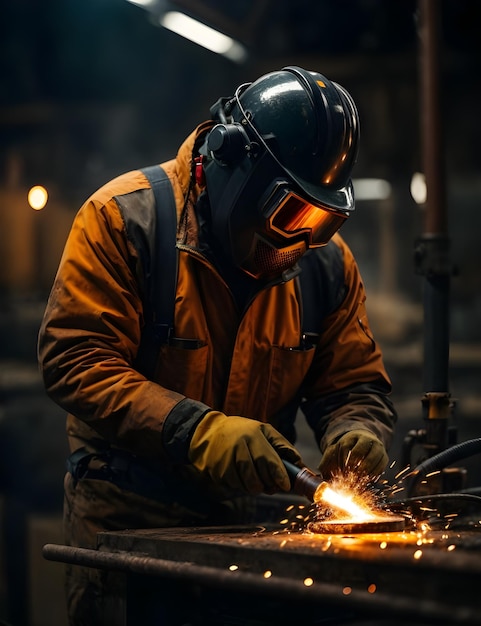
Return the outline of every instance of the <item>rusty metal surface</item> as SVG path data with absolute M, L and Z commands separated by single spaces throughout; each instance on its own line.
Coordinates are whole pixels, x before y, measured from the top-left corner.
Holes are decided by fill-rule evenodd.
M 140 582 L 138 586 L 144 595 L 147 587 L 154 607 L 167 583 L 175 584 L 182 598 L 187 593 L 210 606 L 209 594 L 213 594 L 217 604 L 222 600 L 228 609 L 235 605 L 237 613 L 259 599 L 277 616 L 296 615 L 302 606 L 305 626 L 318 623 L 313 616 L 324 614 L 326 608 L 367 618 L 370 624 L 397 622 L 415 624 L 481 624 L 481 595 L 475 591 L 481 587 L 481 530 L 477 528 L 330 535 L 263 527 L 213 527 L 139 530 L 99 533 L 97 550 L 50 545 L 44 547 L 44 558 L 123 573 Z M 235 623 L 250 624 L 247 618 Z M 174 612 L 179 610 L 178 602 L 174 602 Z M 138 600 L 135 593 L 129 602 Z M 345 623 L 337 618 L 332 623 Z
M 481 532 L 477 529 L 459 531 L 442 530 L 419 532 L 412 531 L 347 535 L 327 535 L 304 532 L 288 532 L 260 527 L 218 527 L 124 531 L 99 534 L 98 552 L 143 557 L 175 565 L 176 576 L 195 576 L 195 567 L 207 568 L 212 576 L 205 584 L 232 587 L 254 584 L 257 594 L 284 596 L 290 592 L 304 601 L 350 604 L 364 610 L 377 606 L 386 614 L 409 617 L 417 616 L 429 621 L 443 619 L 445 623 L 479 623 L 481 619 L 481 596 L 473 591 L 481 586 Z

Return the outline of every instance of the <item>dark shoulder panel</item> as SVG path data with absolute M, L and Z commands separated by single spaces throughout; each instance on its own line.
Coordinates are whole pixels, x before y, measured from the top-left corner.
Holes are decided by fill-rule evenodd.
M 299 275 L 303 306 L 303 327 L 306 331 L 318 333 L 322 320 L 338 308 L 344 299 L 346 292 L 344 277 L 344 260 L 342 250 L 331 240 L 326 246 L 308 251 L 299 262 L 302 271 Z
M 138 254 L 141 265 L 141 274 L 139 277 L 143 290 L 152 278 L 156 227 L 156 218 L 154 194 L 151 188 L 145 188 L 127 194 L 119 195 L 114 198 L 117 204 L 124 223 L 128 240 L 131 242 Z

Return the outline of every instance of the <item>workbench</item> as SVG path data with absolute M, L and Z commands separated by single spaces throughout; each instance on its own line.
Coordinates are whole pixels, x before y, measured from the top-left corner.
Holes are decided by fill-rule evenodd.
M 109 591 L 105 599 L 106 624 L 110 626 L 244 625 L 283 624 L 301 625 L 330 624 L 477 624 L 481 623 L 481 529 L 476 527 L 460 530 L 436 530 L 344 535 L 328 535 L 288 530 L 279 526 L 254 526 L 133 530 L 99 533 L 97 550 L 90 550 L 49 544 L 44 547 L 44 558 L 102 569 L 108 573 Z

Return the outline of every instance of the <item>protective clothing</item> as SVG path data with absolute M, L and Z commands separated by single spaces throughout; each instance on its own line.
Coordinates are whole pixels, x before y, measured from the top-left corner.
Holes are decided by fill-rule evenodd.
M 329 478 L 336 474 L 350 470 L 359 475 L 376 477 L 381 475 L 387 465 L 388 457 L 384 444 L 371 432 L 366 430 L 352 430 L 336 438 L 326 449 L 323 454 L 319 469 L 324 478 Z
M 281 462 L 281 458 L 297 463 L 301 463 L 301 457 L 295 448 L 279 433 L 271 425 L 261 423 L 255 420 L 236 416 L 227 416 L 217 411 L 209 411 L 197 426 L 191 440 L 189 451 L 189 459 L 200 472 L 207 472 L 216 483 L 222 484 L 232 489 L 253 494 L 289 491 L 290 481 L 286 470 Z
M 239 498 L 231 486 L 249 491 L 285 489 L 288 483 L 276 455 L 295 462 L 295 420 L 303 412 L 322 451 L 347 431 L 363 429 L 389 446 L 396 414 L 388 396 L 392 387 L 366 316 L 364 288 L 356 262 L 346 242 L 335 231 L 353 207 L 350 173 L 357 149 L 357 113 L 343 89 L 317 75 L 290 69 L 270 76 L 269 108 L 255 111 L 262 82 L 240 90 L 226 118 L 216 120 L 228 128 L 229 141 L 242 152 L 232 169 L 220 129 L 211 135 L 216 119 L 200 125 L 185 141 L 175 158 L 163 164 L 173 188 L 178 220 L 174 333 L 160 347 L 153 369 L 146 368 L 139 350 L 149 327 L 146 282 L 151 270 L 156 228 L 154 194 L 143 172 L 131 171 L 106 184 L 88 199 L 75 217 L 49 298 L 39 334 L 38 357 L 46 391 L 53 400 L 67 411 L 67 431 L 71 450 L 92 453 L 91 474 L 76 481 L 69 472 L 66 477 L 65 533 L 70 545 L 94 549 L 97 531 L 123 528 L 247 522 L 252 499 Z M 82 607 L 89 607 L 89 626 L 94 626 L 92 598 L 102 597 L 101 584 L 90 569 L 74 568 L 69 612 L 72 624 L 82 624 Z M 112 450 L 133 464 L 120 483 L 97 478 Z M 160 492 L 148 499 L 136 491 L 135 476 L 147 474 L 134 468 L 138 458 L 155 473 Z M 229 275 L 204 232 L 210 231 L 237 267 Z M 205 182 L 195 172 L 202 145 L 206 151 Z M 285 116 L 301 107 L 306 128 Z M 279 117 L 274 113 L 282 104 L 282 89 L 290 101 Z M 199 211 L 206 196 L 212 204 L 210 216 Z M 297 262 L 301 274 L 286 273 Z M 252 461 L 246 458 L 244 444 L 253 454 Z M 303 293 L 311 294 L 308 306 Z
M 218 122 L 207 136 L 203 152 L 209 158 L 204 168 L 211 211 L 211 230 L 236 265 L 255 278 L 269 278 L 280 274 L 294 265 L 310 246 L 326 244 L 355 207 L 350 174 L 358 153 L 359 121 L 356 108 L 347 90 L 320 74 L 295 67 L 286 67 L 279 71 L 267 74 L 251 84 L 241 85 L 233 98 L 220 99 L 212 108 L 213 118 Z M 293 195 L 297 202 L 288 201 Z
M 187 463 L 191 435 L 206 412 L 212 410 L 269 423 L 294 444 L 295 420 L 301 407 L 323 451 L 338 434 L 364 427 L 389 446 L 396 414 L 388 397 L 391 388 L 380 351 L 371 334 L 365 308 L 365 292 L 356 262 L 344 240 L 337 234 L 327 246 L 308 251 L 300 261 L 301 275 L 310 276 L 309 291 L 314 297 L 312 309 L 319 327 L 315 339 L 304 335 L 302 306 L 298 278 L 283 282 L 282 277 L 267 284 L 253 281 L 253 291 L 240 309 L 227 283 L 209 258 L 199 250 L 197 219 L 194 207 L 202 188 L 191 186 L 192 157 L 213 123 L 200 126 L 180 148 L 177 158 L 164 164 L 173 186 L 179 216 L 178 243 L 178 273 L 175 314 L 175 337 L 160 348 L 154 376 L 146 378 L 136 358 L 145 321 L 143 305 L 144 268 L 149 257 L 140 245 L 152 238 L 153 195 L 145 176 L 137 170 L 123 175 L 101 188 L 84 204 L 73 222 L 39 332 L 39 360 L 47 393 L 68 412 L 67 430 L 72 451 L 84 446 L 94 452 L 110 444 L 159 464 L 166 475 Z M 196 472 L 185 479 L 196 482 Z

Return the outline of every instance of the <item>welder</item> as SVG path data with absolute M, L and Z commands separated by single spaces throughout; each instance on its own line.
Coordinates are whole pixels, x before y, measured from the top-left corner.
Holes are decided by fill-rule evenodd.
M 338 232 L 355 208 L 351 175 L 358 153 L 359 115 L 348 90 L 319 73 L 291 66 L 267 73 L 213 103 L 210 117 L 189 135 L 172 161 L 123 174 L 96 191 L 83 205 L 74 220 L 48 302 L 39 335 L 39 360 L 47 393 L 67 412 L 67 433 L 71 449 L 65 481 L 65 541 L 72 546 L 95 547 L 98 531 L 134 528 L 240 523 L 255 519 L 256 495 L 290 491 L 290 481 L 283 460 L 302 467 L 301 455 L 296 448 L 295 420 L 302 413 L 315 435 L 323 478 L 349 470 L 376 479 L 386 467 L 396 414 L 390 400 L 391 384 L 366 314 L 364 285 L 351 250 Z M 76 567 L 67 574 L 70 624 L 101 624 L 96 610 L 102 595 L 101 573 Z

